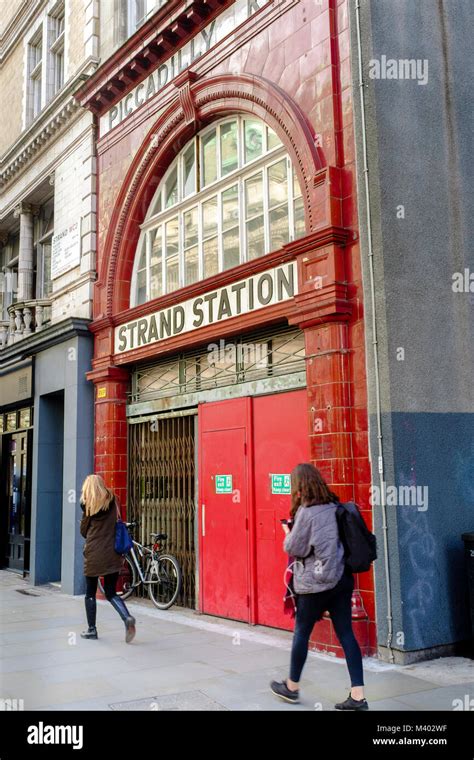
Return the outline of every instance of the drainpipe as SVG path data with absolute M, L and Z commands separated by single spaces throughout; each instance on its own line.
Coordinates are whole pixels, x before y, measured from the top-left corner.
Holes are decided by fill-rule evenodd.
M 364 182 L 368 251 L 368 259 L 370 282 L 370 293 L 372 316 L 372 335 L 375 387 L 378 460 L 378 468 L 380 484 L 385 573 L 387 597 L 387 614 L 388 632 L 386 646 L 388 650 L 390 662 L 394 663 L 394 656 L 392 648 L 393 630 L 392 598 L 389 556 L 388 532 L 387 517 L 387 506 L 385 502 L 384 475 L 384 466 L 381 413 L 379 363 L 378 350 L 376 304 L 374 276 L 374 264 L 369 177 L 367 153 L 366 127 L 362 57 L 360 10 L 360 0 L 355 0 L 359 89 L 360 102 Z

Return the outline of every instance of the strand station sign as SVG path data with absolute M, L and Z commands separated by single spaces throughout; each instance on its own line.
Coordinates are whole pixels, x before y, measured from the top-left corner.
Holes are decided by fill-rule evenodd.
M 104 115 L 100 118 L 100 131 L 101 137 L 118 125 L 128 116 L 159 92 L 179 74 L 219 42 L 254 13 L 267 4 L 271 0 L 237 0 L 232 6 L 224 11 L 207 26 L 175 53 L 125 96 Z
M 296 262 L 292 261 L 268 270 L 243 280 L 231 284 L 136 320 L 115 327 L 115 353 L 119 354 L 148 345 L 157 343 L 168 338 L 216 323 L 275 304 L 289 300 L 297 294 L 297 271 Z

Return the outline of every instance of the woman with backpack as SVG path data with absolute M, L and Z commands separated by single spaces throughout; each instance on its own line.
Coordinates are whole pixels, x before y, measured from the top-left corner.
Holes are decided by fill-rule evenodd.
M 99 576 L 103 576 L 105 596 L 125 623 L 125 642 L 130 643 L 135 635 L 135 619 L 130 614 L 124 602 L 116 593 L 116 586 L 123 558 L 115 550 L 115 534 L 117 518 L 119 517 L 117 504 L 113 492 L 107 488 L 102 477 L 93 474 L 86 477 L 82 487 L 81 504 L 83 515 L 80 526 L 80 533 L 86 540 L 83 552 L 84 558 L 84 573 L 86 582 L 85 606 L 88 625 L 88 630 L 80 634 L 84 639 L 97 639 L 96 618 L 96 595 Z
M 299 681 L 307 657 L 309 639 L 315 623 L 321 619 L 325 611 L 329 611 L 335 631 L 344 651 L 351 680 L 351 690 L 346 700 L 334 706 L 339 710 L 368 710 L 368 705 L 364 695 L 364 684 L 361 651 L 352 629 L 351 604 L 354 581 L 352 573 L 345 567 L 344 548 L 340 540 L 336 514 L 339 499 L 328 487 L 318 470 L 312 464 L 299 464 L 291 474 L 291 516 L 294 522 L 291 531 L 287 524 L 282 524 L 285 532 L 284 549 L 293 559 L 293 583 L 297 601 L 295 630 L 292 646 L 289 678 L 282 682 L 273 681 L 270 686 L 274 694 L 287 701 L 297 703 L 299 699 Z

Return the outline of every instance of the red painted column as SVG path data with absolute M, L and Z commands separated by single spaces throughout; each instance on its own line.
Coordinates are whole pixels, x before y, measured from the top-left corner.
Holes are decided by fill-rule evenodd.
M 309 410 L 309 426 L 311 461 L 321 471 L 322 475 L 342 501 L 354 500 L 357 481 L 353 444 L 353 385 L 348 341 L 349 329 L 347 323 L 334 321 L 326 324 L 310 327 L 305 330 L 305 340 L 307 360 L 307 386 Z M 311 647 L 343 656 L 342 650 L 335 634 L 330 618 L 327 614 L 324 619 L 315 626 L 311 639 Z M 369 635 L 368 618 L 356 584 L 352 600 L 353 614 L 353 627 L 364 655 L 369 654 Z
M 123 518 L 126 514 L 127 488 L 127 436 L 126 405 L 129 380 L 129 372 L 111 365 L 88 373 L 88 378 L 94 382 L 95 388 L 95 440 L 94 467 L 96 474 L 102 475 L 106 483 L 115 493 L 119 501 Z

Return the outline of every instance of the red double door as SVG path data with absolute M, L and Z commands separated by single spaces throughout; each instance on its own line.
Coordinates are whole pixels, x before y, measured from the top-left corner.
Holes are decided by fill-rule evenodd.
M 265 396 L 204 404 L 199 409 L 199 483 L 200 607 L 204 613 L 282 628 L 291 628 L 291 619 L 283 613 L 284 578 L 287 557 L 282 548 L 284 536 L 279 519 L 289 517 L 290 496 L 281 492 L 285 478 L 298 463 L 308 461 L 309 451 L 306 390 Z

